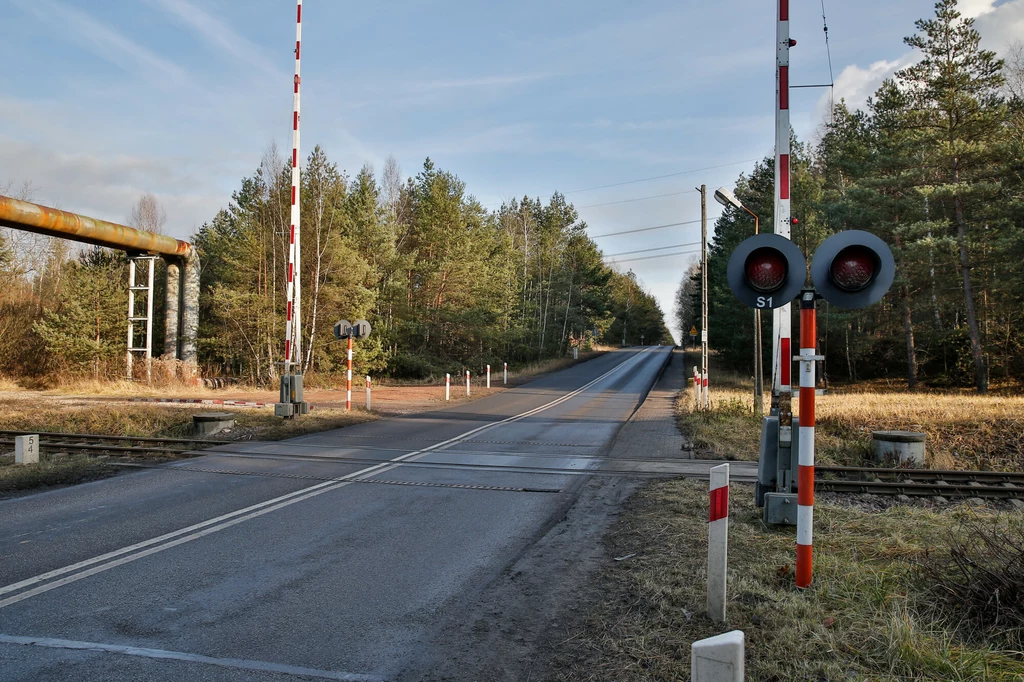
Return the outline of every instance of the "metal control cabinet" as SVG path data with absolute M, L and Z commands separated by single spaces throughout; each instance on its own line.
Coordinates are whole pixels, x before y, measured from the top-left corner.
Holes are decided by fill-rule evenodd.
M 783 436 L 790 436 L 788 440 L 780 438 L 780 423 L 780 416 L 774 415 L 763 418 L 758 467 L 758 477 L 755 483 L 755 504 L 763 509 L 763 519 L 767 524 L 786 525 L 796 525 L 797 489 L 797 476 L 799 457 L 799 440 L 791 437 L 792 433 L 797 432 L 799 425 L 799 417 L 793 417 L 788 433 L 782 433 Z

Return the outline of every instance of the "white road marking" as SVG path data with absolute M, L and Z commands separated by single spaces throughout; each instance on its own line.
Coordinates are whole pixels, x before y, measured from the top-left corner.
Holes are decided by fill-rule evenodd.
M 141 542 L 1 587 L 0 595 L 18 591 L 33 585 L 40 585 L 0 601 L 0 609 L 51 590 L 194 540 L 262 515 L 346 486 L 352 482 L 392 470 L 400 463 L 455 444 L 483 431 L 520 420 L 554 407 L 575 397 L 609 376 L 642 358 L 646 349 L 630 357 L 603 374 L 577 389 L 545 404 L 522 413 L 474 428 L 455 437 L 332 480 L 321 483 Z
M 228 668 L 278 673 L 322 679 L 337 680 L 352 682 L 376 682 L 382 678 L 360 674 L 326 670 L 255 660 L 211 657 L 195 654 L 158 649 L 50 638 L 0 635 L 0 643 L 16 645 L 110 653 L 156 659 L 167 659 L 199 663 Z

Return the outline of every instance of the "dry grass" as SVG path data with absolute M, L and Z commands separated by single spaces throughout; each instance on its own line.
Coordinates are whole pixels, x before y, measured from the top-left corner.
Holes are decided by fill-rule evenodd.
M 816 508 L 814 583 L 810 590 L 798 591 L 793 585 L 794 528 L 765 528 L 752 501 L 752 486 L 734 484 L 731 509 L 728 622 L 719 626 L 706 618 L 707 483 L 694 481 L 674 481 L 652 485 L 634 497 L 615 533 L 607 540 L 609 557 L 637 553 L 633 559 L 610 563 L 600 585 L 605 598 L 572 638 L 572 652 L 564 662 L 565 678 L 575 680 L 689 680 L 689 652 L 692 641 L 734 629 L 744 630 L 747 640 L 747 679 L 754 681 L 809 680 L 1024 680 L 1024 663 L 1019 652 L 995 650 L 981 641 L 964 636 L 947 622 L 927 616 L 928 587 L 920 582 L 914 563 L 927 551 L 945 551 L 946 530 L 967 514 L 995 515 L 962 507 L 943 513 L 899 505 L 881 513 L 823 504 Z M 1009 514 L 1008 522 L 1021 525 L 1021 517 Z
M 886 394 L 873 390 L 861 392 L 847 386 L 840 391 L 817 397 L 816 406 L 816 459 L 820 464 L 861 465 L 870 461 L 871 432 L 879 430 L 907 430 L 927 433 L 928 466 L 935 469 L 1024 470 L 1024 396 L 982 396 L 959 393 L 912 393 L 901 391 Z M 712 371 L 711 412 L 695 412 L 691 394 L 685 394 L 678 404 L 680 425 L 703 456 L 754 461 L 758 456 L 759 422 L 752 414 L 752 384 L 733 376 L 719 376 Z M 793 400 L 793 413 L 799 415 L 798 400 Z

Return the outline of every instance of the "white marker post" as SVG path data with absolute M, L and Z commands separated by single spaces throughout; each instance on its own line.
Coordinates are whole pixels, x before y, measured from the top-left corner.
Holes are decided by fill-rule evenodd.
M 491 389 L 491 368 L 489 364 L 486 367 L 486 388 Z
M 450 402 L 450 386 L 451 382 L 450 373 L 446 373 L 445 386 L 445 400 Z
M 708 372 L 704 371 L 702 378 L 702 399 L 703 409 L 708 410 L 710 409 L 709 392 L 709 385 Z
M 466 395 L 468 398 L 471 394 L 470 383 L 470 371 L 467 369 L 465 373 L 466 383 Z
M 745 674 L 745 636 L 743 631 L 736 630 L 695 642 L 691 646 L 691 682 L 743 682 Z
M 507 385 L 508 371 L 508 366 L 507 362 L 504 362 L 503 375 L 503 384 Z
M 366 410 L 371 412 L 371 378 L 368 374 L 366 377 Z
M 694 366 L 693 381 L 695 404 L 697 410 L 702 409 L 702 403 L 701 399 L 702 391 L 702 380 L 698 366 Z
M 709 618 L 716 622 L 724 622 L 726 617 L 726 603 L 729 507 L 728 495 L 729 491 L 729 463 L 710 468 L 710 499 L 707 583 L 707 605 Z
M 39 463 L 39 451 L 38 447 L 39 441 L 39 436 L 35 434 L 30 435 L 15 436 L 15 463 L 20 465 L 29 464 L 35 464 Z
M 573 358 L 574 360 L 578 360 L 578 347 L 574 347 L 573 350 Z

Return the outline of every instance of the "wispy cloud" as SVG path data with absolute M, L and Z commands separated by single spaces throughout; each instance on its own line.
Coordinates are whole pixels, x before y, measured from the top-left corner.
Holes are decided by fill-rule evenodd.
M 178 84 L 186 84 L 190 82 L 185 70 L 132 40 L 112 27 L 97 20 L 86 13 L 54 0 L 15 0 L 16 4 L 50 26 L 61 22 L 69 31 L 71 38 L 94 53 L 120 68 L 137 71 L 148 77 L 156 77 L 162 81 L 168 80 Z
M 246 64 L 254 67 L 276 80 L 283 80 L 287 78 L 287 74 L 265 58 L 259 46 L 240 35 L 229 25 L 187 0 L 155 0 L 156 5 L 179 19 L 210 45 Z

